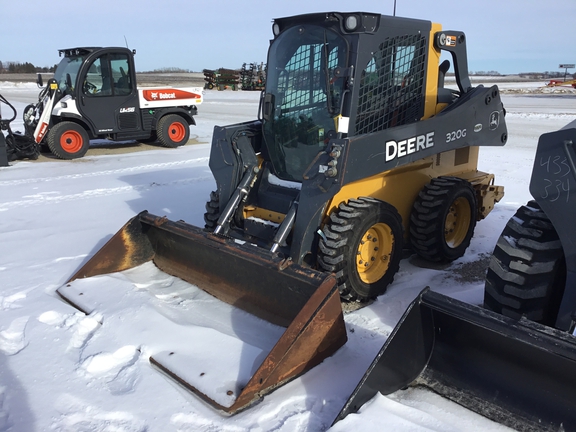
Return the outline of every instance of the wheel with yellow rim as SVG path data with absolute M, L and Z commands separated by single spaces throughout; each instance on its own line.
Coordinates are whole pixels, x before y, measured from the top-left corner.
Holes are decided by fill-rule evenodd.
M 468 181 L 455 177 L 439 177 L 434 179 L 422 189 L 414 203 L 410 220 L 410 243 L 415 252 L 424 259 L 435 262 L 450 262 L 463 256 L 471 241 L 476 223 L 477 211 L 477 203 L 474 189 Z
M 361 197 L 342 204 L 330 216 L 329 222 L 324 226 L 319 243 L 318 262 L 321 269 L 335 273 L 337 278 L 341 297 L 345 300 L 353 300 L 366 301 L 384 293 L 398 271 L 403 247 L 403 229 L 401 217 L 395 208 L 389 204 L 370 197 Z

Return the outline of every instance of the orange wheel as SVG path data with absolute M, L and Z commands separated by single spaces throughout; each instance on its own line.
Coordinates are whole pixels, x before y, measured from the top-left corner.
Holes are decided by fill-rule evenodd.
M 174 122 L 169 125 L 168 130 L 169 135 L 171 139 L 175 142 L 181 142 L 184 138 L 186 135 L 186 131 L 184 126 L 181 122 L 177 121 L 179 122 Z
M 162 146 L 173 148 L 184 145 L 188 142 L 190 133 L 189 124 L 182 116 L 175 114 L 167 114 L 158 121 L 156 128 L 156 134 L 159 142 Z
M 70 130 L 63 133 L 60 138 L 60 145 L 65 152 L 72 153 L 76 153 L 82 148 L 84 144 L 82 136 L 78 132 L 73 130 Z
M 54 125 L 48 133 L 46 143 L 51 152 L 60 159 L 76 159 L 84 156 L 89 149 L 90 141 L 88 133 L 82 126 L 76 123 L 68 121 L 64 121 Z

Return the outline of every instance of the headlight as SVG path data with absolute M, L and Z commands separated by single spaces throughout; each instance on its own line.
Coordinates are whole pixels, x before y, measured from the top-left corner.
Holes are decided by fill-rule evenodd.
M 278 36 L 280 32 L 280 28 L 279 24 L 275 22 L 273 25 L 273 34 L 276 36 Z
M 357 16 L 355 15 L 351 15 L 346 17 L 345 22 L 345 29 L 348 31 L 354 31 L 358 26 L 359 21 Z

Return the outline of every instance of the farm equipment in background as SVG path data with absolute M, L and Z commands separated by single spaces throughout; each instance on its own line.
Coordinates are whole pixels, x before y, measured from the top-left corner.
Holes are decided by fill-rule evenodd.
M 206 82 L 204 89 L 211 89 L 216 88 L 220 91 L 230 88 L 234 91 L 238 89 L 239 81 L 239 71 L 230 69 L 220 68 L 221 69 L 214 70 L 204 69 L 203 73 L 205 77 L 204 79 Z
M 252 63 L 248 64 L 244 63 L 240 71 L 240 82 L 242 90 L 253 91 L 259 91 L 264 90 L 265 86 L 266 78 L 266 66 L 262 63 L 258 64 L 256 63 Z
M 576 89 L 576 79 L 570 80 L 564 80 L 552 79 L 545 85 L 548 87 L 571 87 Z
M 59 50 L 59 54 L 63 57 L 54 74 L 40 93 L 37 103 L 27 106 L 24 112 L 25 127 L 30 130 L 35 142 L 48 148 L 57 158 L 72 159 L 83 157 L 90 146 L 90 139 L 103 138 L 113 141 L 134 140 L 145 142 L 157 142 L 166 147 L 177 147 L 187 143 L 190 133 L 189 126 L 195 123 L 194 117 L 197 113 L 197 105 L 202 104 L 202 88 L 177 89 L 169 87 L 154 87 L 137 89 L 134 61 L 135 52 L 125 48 L 105 48 L 81 47 Z M 43 87 L 42 76 L 38 76 L 38 86 Z
M 9 162 L 18 159 L 30 159 L 34 160 L 38 158 L 39 152 L 39 147 L 30 134 L 24 134 L 12 131 L 10 124 L 17 116 L 17 110 L 4 96 L 0 95 L 0 105 L 5 105 L 12 110 L 11 118 L 3 118 L 0 111 L 0 166 L 9 166 Z M 6 130 L 6 135 L 3 134 Z
M 239 411 L 334 353 L 347 340 L 339 299 L 364 301 L 383 294 L 397 272 L 405 244 L 428 261 L 450 262 L 465 254 L 477 221 L 486 217 L 503 195 L 503 188 L 494 184 L 494 175 L 477 170 L 478 146 L 503 146 L 507 141 L 507 130 L 498 87 L 472 87 L 468 76 L 465 35 L 458 31 L 443 31 L 438 23 L 366 13 L 338 13 L 330 12 L 275 19 L 268 57 L 268 71 L 258 119 L 214 129 L 209 165 L 218 186 L 206 206 L 204 229 L 143 212 L 130 221 L 71 278 L 75 279 L 119 271 L 150 261 L 167 273 L 188 281 L 218 298 L 267 320 L 279 321 L 287 330 L 250 382 L 228 407 L 218 403 L 178 372 L 170 357 L 152 355 L 152 363 L 215 407 L 230 414 Z M 444 88 L 444 78 L 451 62 L 439 63 L 442 50 L 452 54 L 458 90 Z M 74 305 L 79 297 L 62 286 L 57 292 Z M 284 336 L 295 343 L 284 344 Z
M 210 90 L 214 88 L 216 84 L 215 83 L 216 81 L 215 72 L 214 70 L 204 69 L 203 72 L 205 78 L 204 79 L 206 82 L 204 88 L 206 89 L 210 89 Z
M 498 241 L 491 259 L 486 277 L 484 308 L 469 305 L 428 290 L 423 291 L 407 310 L 338 416 L 337 421 L 354 412 L 379 392 L 385 395 L 410 386 L 424 386 L 478 413 L 520 431 L 567 431 L 576 429 L 576 340 L 573 335 L 576 316 L 576 236 L 572 220 L 576 215 L 576 196 L 571 192 L 576 182 L 576 120 L 558 131 L 542 135 L 539 140 L 529 189 L 535 200 L 521 207 L 508 222 Z

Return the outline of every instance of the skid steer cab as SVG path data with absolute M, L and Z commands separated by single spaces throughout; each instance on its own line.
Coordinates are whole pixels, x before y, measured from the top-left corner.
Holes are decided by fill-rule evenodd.
M 136 140 L 149 143 L 156 142 L 166 147 L 176 147 L 186 144 L 189 138 L 189 126 L 195 123 L 194 117 L 197 113 L 197 105 L 202 103 L 202 91 L 200 87 L 178 89 L 166 87 L 137 88 L 134 60 L 135 50 L 111 47 L 105 48 L 84 47 L 58 50 L 63 57 L 57 67 L 54 75 L 43 88 L 42 76 L 38 75 L 38 85 L 42 88 L 37 103 L 25 107 L 24 120 L 27 134 L 33 137 L 36 143 L 46 147 L 57 157 L 63 159 L 75 159 L 85 155 L 92 139 L 101 138 L 117 141 Z

